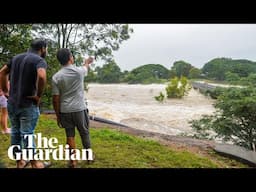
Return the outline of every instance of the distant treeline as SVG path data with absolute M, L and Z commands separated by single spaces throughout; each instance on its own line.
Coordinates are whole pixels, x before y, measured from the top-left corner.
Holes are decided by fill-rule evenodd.
M 126 71 L 122 72 L 119 66 L 113 61 L 106 64 L 101 67 L 97 67 L 94 71 L 90 71 L 88 76 L 86 79 L 87 82 L 110 83 L 121 83 L 123 82 L 131 84 L 138 83 L 146 84 L 151 83 L 160 83 L 168 81 L 171 78 L 184 76 L 190 79 L 207 79 L 219 81 L 225 81 L 232 84 L 240 84 L 245 85 L 249 82 L 256 83 L 256 62 L 251 61 L 247 60 L 234 60 L 230 58 L 216 58 L 206 63 L 201 69 L 195 67 L 191 64 L 187 62 L 183 61 L 178 61 L 174 62 L 171 68 L 169 69 L 160 64 L 148 64 L 140 66 L 130 71 Z

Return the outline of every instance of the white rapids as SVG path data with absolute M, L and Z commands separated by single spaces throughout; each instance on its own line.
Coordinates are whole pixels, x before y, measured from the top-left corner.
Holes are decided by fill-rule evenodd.
M 137 129 L 146 130 L 170 135 L 189 134 L 193 132 L 189 121 L 194 119 L 198 119 L 205 114 L 212 114 L 216 110 L 213 106 L 214 100 L 211 99 L 201 94 L 192 88 L 189 93 L 189 94 L 182 99 L 167 99 L 162 103 L 160 103 L 154 99 L 154 96 L 158 96 L 161 90 L 164 94 L 166 85 L 162 84 L 156 84 L 144 85 L 138 84 L 134 85 L 122 84 L 88 84 L 89 91 L 85 93 L 87 99 L 90 115 L 92 115 L 110 120 L 124 124 Z

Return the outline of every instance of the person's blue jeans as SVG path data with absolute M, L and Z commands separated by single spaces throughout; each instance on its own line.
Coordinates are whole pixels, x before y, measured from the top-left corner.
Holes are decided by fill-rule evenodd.
M 9 103 L 8 104 L 7 106 L 9 118 L 11 123 L 11 145 L 19 145 L 21 149 L 25 149 L 28 148 L 28 137 L 24 138 L 24 135 L 34 135 L 34 131 L 40 114 L 38 106 L 32 105 L 31 107 L 23 108 L 18 108 L 13 105 Z M 35 150 L 35 145 L 34 138 L 33 136 L 33 147 Z

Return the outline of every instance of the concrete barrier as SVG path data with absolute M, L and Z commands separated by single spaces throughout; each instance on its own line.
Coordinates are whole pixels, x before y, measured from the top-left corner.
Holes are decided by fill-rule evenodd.
M 94 116 L 89 115 L 89 119 L 91 120 L 100 122 L 109 124 L 114 125 L 120 126 L 123 127 L 129 127 L 129 126 L 116 122 L 102 118 Z M 55 114 L 55 111 L 53 110 L 44 110 L 40 112 L 43 114 Z
M 243 162 L 250 165 L 251 166 L 256 167 L 256 152 L 252 151 L 249 150 L 239 146 L 228 144 L 222 144 L 216 143 L 214 149 L 217 152 L 223 154 L 221 155 L 229 156 L 233 158 Z

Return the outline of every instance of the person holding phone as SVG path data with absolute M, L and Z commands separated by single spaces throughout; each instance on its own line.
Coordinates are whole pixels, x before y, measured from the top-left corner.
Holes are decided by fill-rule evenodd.
M 66 48 L 60 48 L 57 53 L 57 58 L 60 63 L 62 67 L 57 73 L 53 75 L 52 80 L 52 86 L 53 106 L 56 114 L 57 120 L 57 124 L 61 127 L 65 128 L 66 137 L 66 141 L 71 151 L 76 148 L 75 141 L 75 128 L 77 128 L 79 132 L 82 142 L 84 149 L 90 149 L 91 147 L 89 131 L 89 117 L 87 107 L 85 102 L 84 89 L 84 77 L 88 74 L 89 66 L 93 61 L 93 57 L 86 58 L 83 65 L 79 67 L 74 65 L 74 58 L 70 50 Z M 78 165 L 76 160 L 70 160 L 67 167 L 74 168 Z

